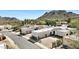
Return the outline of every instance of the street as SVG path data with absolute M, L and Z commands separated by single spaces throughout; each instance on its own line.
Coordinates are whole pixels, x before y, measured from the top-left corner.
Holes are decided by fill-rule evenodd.
M 24 38 L 16 35 L 10 32 L 6 31 L 1 31 L 0 33 L 1 33 L 7 36 L 12 39 L 15 43 L 15 44 L 19 46 L 20 49 L 39 49 L 41 48 L 32 43 L 28 41 Z

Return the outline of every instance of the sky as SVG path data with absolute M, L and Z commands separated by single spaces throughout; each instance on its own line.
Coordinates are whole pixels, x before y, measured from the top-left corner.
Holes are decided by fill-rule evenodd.
M 39 17 L 44 14 L 44 13 L 50 11 L 48 10 L 0 10 L 0 16 L 5 17 L 15 17 L 21 20 L 28 19 L 35 19 Z M 67 10 L 67 12 L 73 12 L 79 14 L 79 10 Z

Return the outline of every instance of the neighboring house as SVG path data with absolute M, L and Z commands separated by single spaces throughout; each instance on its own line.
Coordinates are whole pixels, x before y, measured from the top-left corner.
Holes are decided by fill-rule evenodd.
M 25 27 L 27 26 L 21 27 L 20 32 L 22 34 L 28 34 L 32 32 L 34 30 L 38 30 L 38 31 L 42 29 L 43 28 L 48 28 L 50 26 L 42 25 L 33 25 L 35 26 Z
M 4 28 L 4 26 L 2 25 L 0 25 L 0 30 L 3 30 Z
M 32 29 L 28 27 L 25 27 L 20 29 L 20 34 L 28 34 L 32 32 Z
M 12 27 L 12 25 L 0 25 L 0 30 L 7 29 L 11 29 Z
M 7 29 L 11 29 L 12 27 L 12 25 L 4 25 L 4 28 Z
M 70 31 L 68 30 L 57 30 L 56 32 L 55 30 L 55 35 L 61 36 L 64 37 L 62 36 L 66 36 L 70 35 Z
M 67 26 L 63 25 L 62 26 L 58 26 L 54 27 L 53 31 L 52 29 L 53 35 L 62 36 L 66 36 L 70 34 L 70 30 L 68 30 Z

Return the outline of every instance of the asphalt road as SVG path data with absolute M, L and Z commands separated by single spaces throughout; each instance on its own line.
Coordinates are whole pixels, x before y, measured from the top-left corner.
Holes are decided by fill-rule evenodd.
M 15 43 L 17 45 L 19 45 L 17 46 L 21 49 L 39 49 L 41 48 L 32 43 L 28 41 L 24 38 L 16 35 L 10 32 L 6 31 L 1 31 L 3 32 L 0 32 L 1 33 L 7 36 L 12 39 Z

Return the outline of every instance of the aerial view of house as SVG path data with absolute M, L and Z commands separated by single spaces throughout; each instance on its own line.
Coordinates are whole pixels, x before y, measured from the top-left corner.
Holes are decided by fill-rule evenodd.
M 10 10 L 9 11 L 7 10 L 1 10 L 0 13 L 0 35 L 1 33 L 0 38 L 0 49 L 79 49 L 79 11 L 73 10 L 76 12 L 74 12 L 71 10 L 18 10 L 20 11 L 16 10 L 12 10 L 14 11 Z M 12 14 L 7 13 L 6 15 L 6 12 L 6 11 L 11 13 Z M 9 15 L 8 17 L 7 14 Z M 13 16 L 14 15 L 16 16 Z

